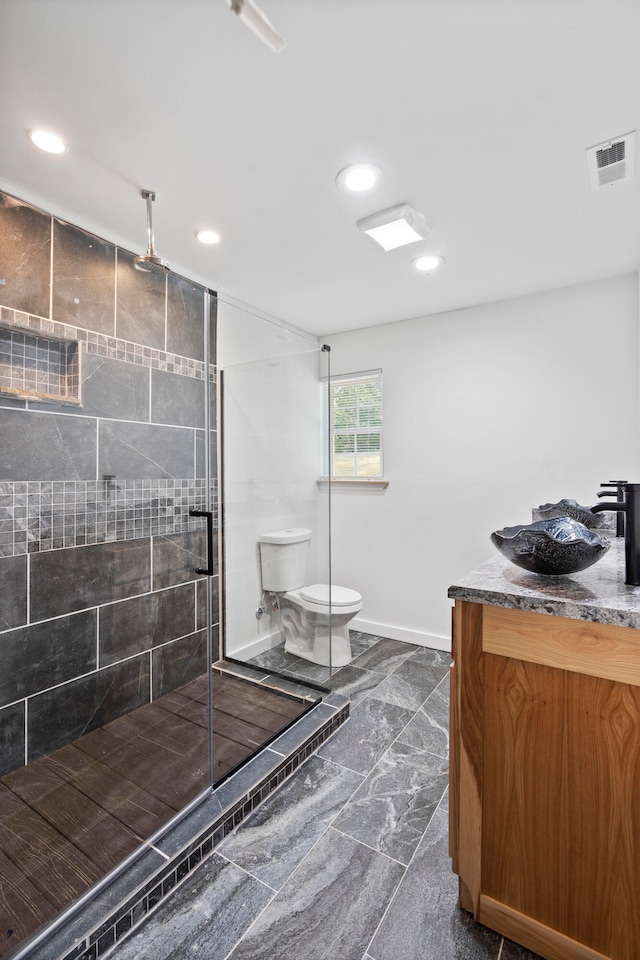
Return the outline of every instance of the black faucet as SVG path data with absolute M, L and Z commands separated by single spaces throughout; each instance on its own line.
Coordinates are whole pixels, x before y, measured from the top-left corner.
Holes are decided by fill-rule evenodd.
M 612 490 L 606 490 L 604 489 L 597 493 L 597 498 L 616 496 L 616 502 L 624 502 L 624 490 L 628 481 L 624 480 L 617 480 L 615 481 L 603 482 L 599 485 L 603 488 L 610 487 L 615 488 Z M 620 537 L 624 536 L 625 524 L 624 515 L 624 511 L 617 511 L 616 516 L 616 536 Z
M 625 534 L 625 562 L 626 570 L 625 583 L 634 586 L 640 586 L 640 483 L 626 483 L 624 489 L 624 502 L 600 502 L 590 508 L 593 513 L 611 510 L 626 513 Z

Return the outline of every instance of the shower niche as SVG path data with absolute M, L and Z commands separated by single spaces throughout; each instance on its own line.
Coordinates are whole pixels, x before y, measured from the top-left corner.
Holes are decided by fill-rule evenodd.
M 34 399 L 81 406 L 81 354 L 79 341 L 62 339 L 18 327 L 0 325 L 0 393 L 17 398 Z

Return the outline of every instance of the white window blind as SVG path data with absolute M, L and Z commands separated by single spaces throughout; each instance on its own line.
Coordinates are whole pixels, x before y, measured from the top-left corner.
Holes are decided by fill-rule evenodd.
M 326 420 L 329 419 L 329 428 L 331 467 L 324 463 L 323 474 L 338 478 L 368 478 L 383 477 L 382 370 L 331 378 L 329 398 L 327 403 L 327 383 L 324 384 L 325 432 L 326 437 Z

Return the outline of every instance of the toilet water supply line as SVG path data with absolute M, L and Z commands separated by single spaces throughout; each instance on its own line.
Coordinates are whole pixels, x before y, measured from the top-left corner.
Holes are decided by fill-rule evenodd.
M 258 621 L 266 612 L 276 612 L 279 608 L 279 599 L 277 593 L 267 592 L 263 592 L 260 605 L 257 609 L 255 614 Z

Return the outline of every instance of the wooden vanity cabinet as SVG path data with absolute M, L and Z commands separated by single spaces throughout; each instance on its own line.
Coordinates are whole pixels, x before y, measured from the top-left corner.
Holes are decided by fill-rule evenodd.
M 454 872 L 459 876 L 460 904 L 482 923 L 550 960 L 640 960 L 640 630 L 457 600 L 454 611 L 453 664 L 451 671 L 450 849 Z

